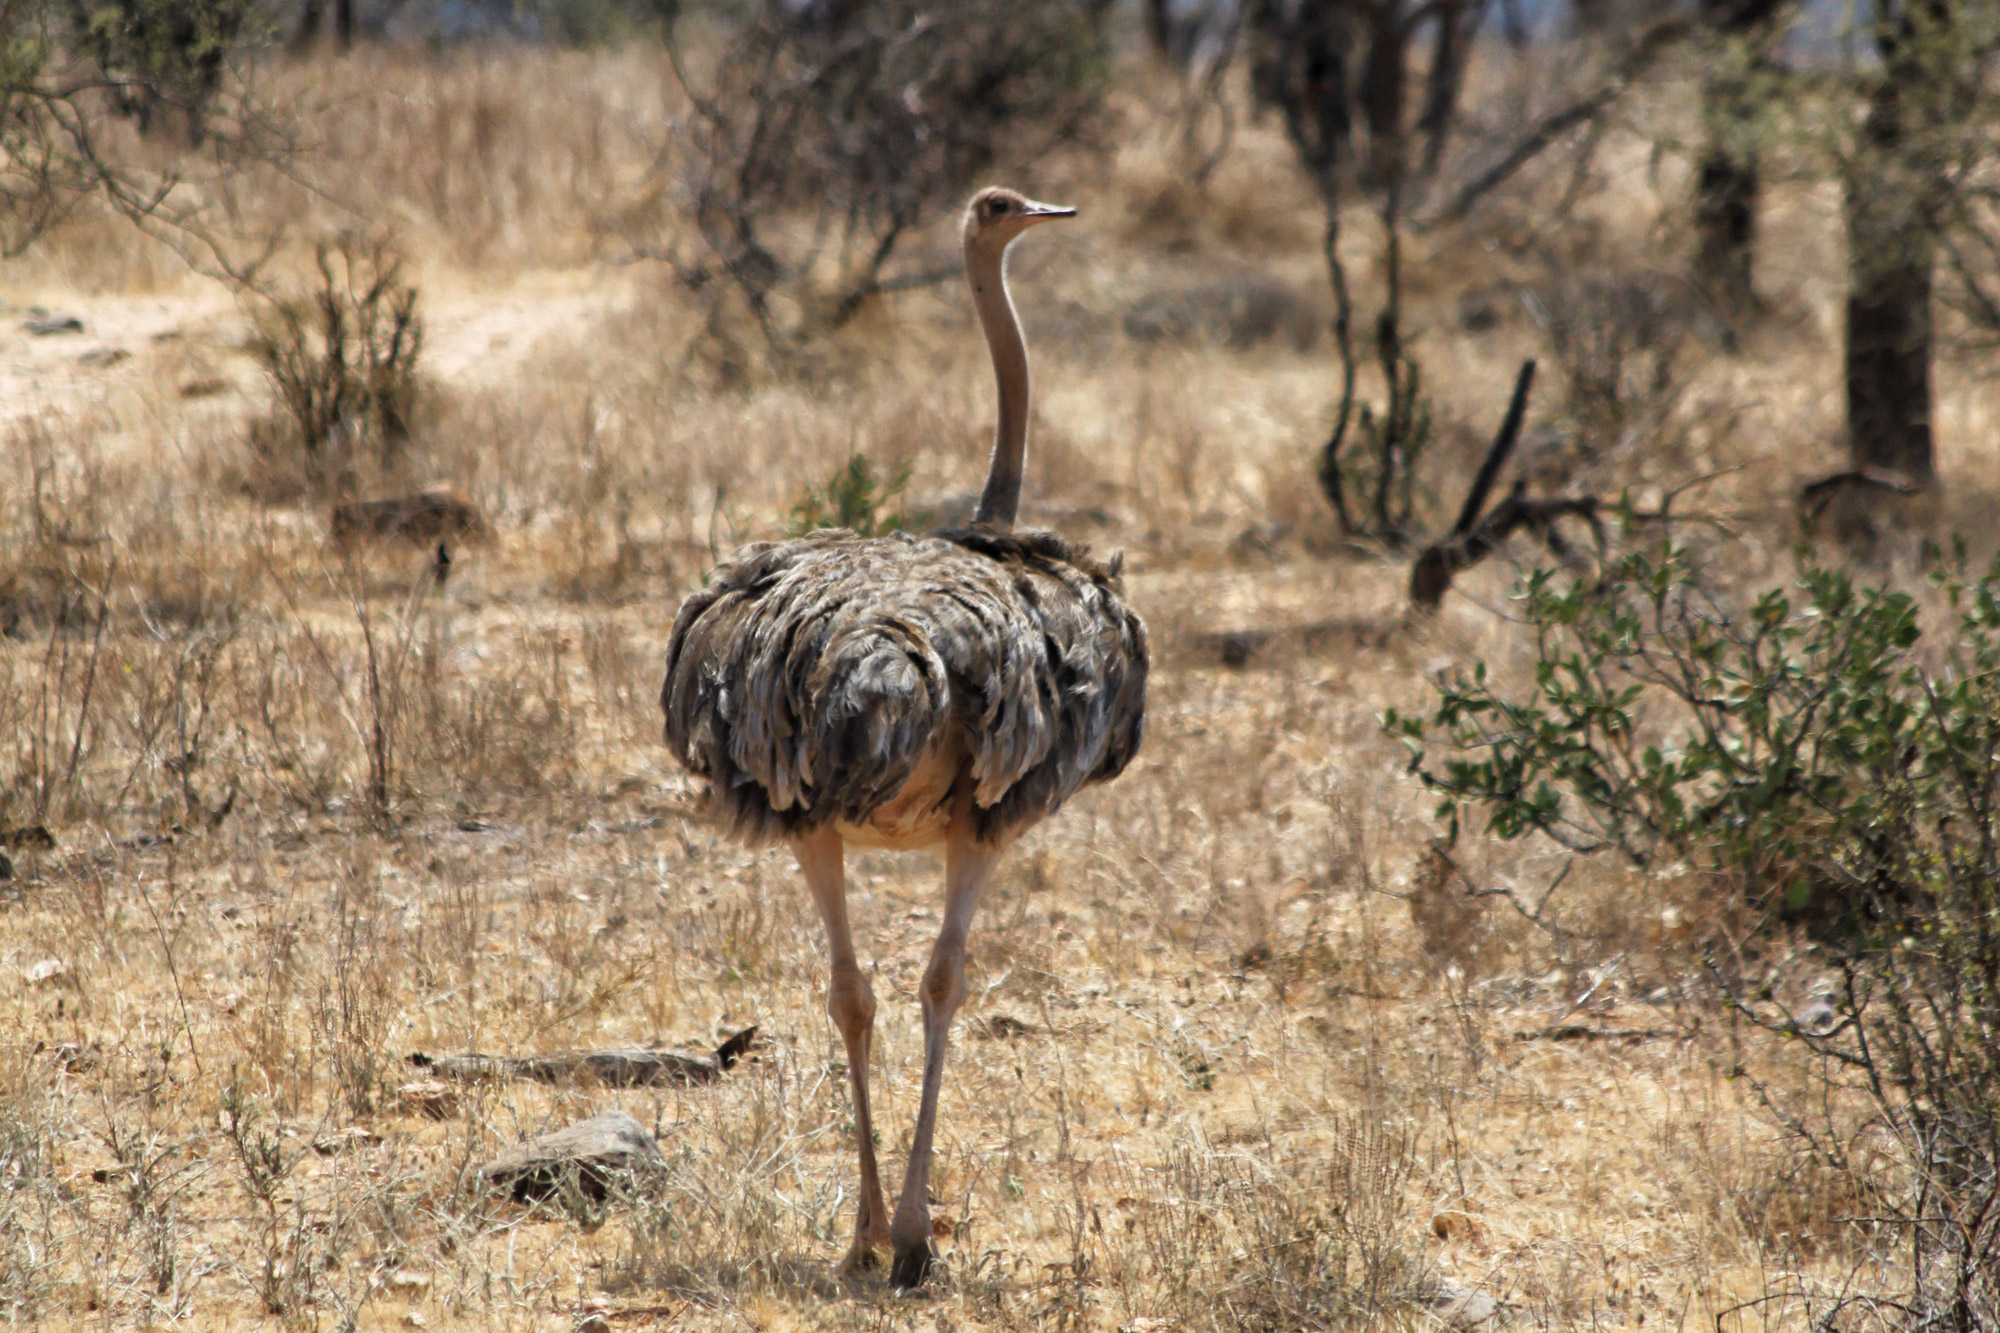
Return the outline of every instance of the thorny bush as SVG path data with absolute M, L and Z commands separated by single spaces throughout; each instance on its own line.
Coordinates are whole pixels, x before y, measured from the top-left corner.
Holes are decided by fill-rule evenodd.
M 306 294 L 273 300 L 259 315 L 252 349 L 272 383 L 293 444 L 302 456 L 307 484 L 351 487 L 355 463 L 368 456 L 385 471 L 398 463 L 410 435 L 419 386 L 416 366 L 423 342 L 423 322 L 417 312 L 418 288 L 403 281 L 402 255 L 390 241 L 346 236 L 316 248 L 316 284 Z
M 1537 649 L 1532 685 L 1516 696 L 1498 687 L 1483 668 L 1444 681 L 1430 718 L 1387 715 L 1388 728 L 1405 739 L 1452 838 L 1475 808 L 1502 840 L 1538 833 L 1577 851 L 1614 850 L 1642 867 L 1691 867 L 1723 902 L 1733 888 L 1766 918 L 1795 917 L 1818 934 L 1838 973 L 1831 1011 L 1803 1021 L 1714 963 L 1729 1002 L 1755 1022 L 1805 1043 L 1835 1083 L 1852 1083 L 1873 1106 L 1906 1168 L 1884 1191 L 1867 1231 L 1906 1272 L 1898 1307 L 1909 1326 L 1992 1327 L 2000 1320 L 2000 560 L 1974 578 L 1962 553 L 1932 576 L 1953 633 L 1926 637 L 1922 602 L 1905 591 L 1856 586 L 1846 574 L 1806 563 L 1794 589 L 1771 589 L 1736 608 L 1704 581 L 1687 553 L 1669 543 L 1622 556 L 1599 581 L 1564 588 L 1539 571 L 1518 591 Z M 1855 1150 L 1822 1118 L 1785 1115 L 1805 1150 L 1839 1168 Z

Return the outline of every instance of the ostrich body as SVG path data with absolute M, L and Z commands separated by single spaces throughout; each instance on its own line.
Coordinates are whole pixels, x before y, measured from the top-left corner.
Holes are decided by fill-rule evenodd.
M 989 478 L 973 525 L 920 538 L 829 531 L 745 550 L 680 607 L 671 635 L 662 695 L 666 740 L 685 767 L 709 780 L 712 805 L 743 839 L 790 844 L 825 925 L 833 969 L 828 1004 L 848 1057 L 862 1180 L 855 1238 L 845 1269 L 872 1268 L 885 1241 L 894 1247 L 892 1281 L 901 1288 L 922 1283 L 933 1259 L 926 1185 L 949 1027 L 965 996 L 964 947 L 981 889 L 1006 846 L 1086 784 L 1116 777 L 1141 745 L 1148 656 L 1146 628 L 1116 592 L 1117 570 L 1045 531 L 1012 531 L 1025 457 L 1029 393 L 1027 351 L 1003 280 L 1006 247 L 1031 224 L 1075 213 L 989 188 L 967 206 L 963 234 L 967 273 L 995 367 L 1000 415 Z M 922 1094 L 905 1181 L 893 1216 L 886 1211 L 875 1155 L 868 1088 L 875 1001 L 852 946 L 844 892 L 845 844 L 901 849 L 944 848 L 946 897 L 943 926 L 919 988 L 926 1036 Z

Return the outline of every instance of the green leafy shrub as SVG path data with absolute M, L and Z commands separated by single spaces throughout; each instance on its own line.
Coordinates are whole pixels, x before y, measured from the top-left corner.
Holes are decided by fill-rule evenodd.
M 1681 861 L 1736 879 L 1756 896 L 1800 912 L 1829 896 L 1844 909 L 1863 906 L 1900 877 L 1879 864 L 1883 823 L 1951 798 L 1952 776 L 1942 747 L 1963 739 L 1960 711 L 1981 706 L 1962 672 L 1946 698 L 1917 664 L 1918 607 L 1907 593 L 1856 587 L 1844 573 L 1808 566 L 1795 590 L 1769 590 L 1738 611 L 1710 593 L 1679 549 L 1667 546 L 1625 555 L 1600 582 L 1562 587 L 1548 570 L 1532 574 L 1518 594 L 1536 638 L 1534 681 L 1524 698 L 1511 699 L 1495 689 L 1483 666 L 1444 685 L 1437 711 L 1429 720 L 1391 715 L 1387 724 L 1415 748 L 1417 772 L 1443 798 L 1437 812 L 1454 835 L 1469 809 L 1483 811 L 1488 831 L 1506 840 L 1538 832 L 1575 851 L 1614 849 L 1638 866 Z M 1999 649 L 1988 614 L 2000 575 L 1990 574 L 1975 588 L 1943 579 L 1954 606 L 1964 601 L 1966 671 Z M 1422 747 L 1432 738 L 1448 741 L 1453 753 L 1434 766 Z
M 1562 588 L 1548 572 L 1533 574 L 1518 593 L 1537 646 L 1532 684 L 1512 695 L 1479 669 L 1446 682 L 1430 717 L 1390 715 L 1453 838 L 1475 812 L 1499 839 L 1539 835 L 1581 852 L 1610 850 L 1643 867 L 1691 867 L 1717 903 L 1737 898 L 1773 918 L 1801 917 L 1818 932 L 1841 978 L 1831 1006 L 1810 1021 L 1794 1018 L 1761 989 L 1711 965 L 1726 1001 L 1752 1020 L 1808 1045 L 1832 1082 L 1859 1093 L 1898 1146 L 1905 1171 L 1883 1186 L 1869 1231 L 1904 1268 L 1900 1300 L 1912 1323 L 1993 1328 L 2000 1319 L 2000 638 L 2000 562 L 1973 578 L 1962 554 L 1933 578 L 1950 631 L 1926 635 L 1920 601 L 1904 591 L 1856 586 L 1845 573 L 1807 564 L 1794 588 L 1769 590 L 1738 607 L 1706 585 L 1683 550 L 1667 545 L 1621 557 L 1598 582 Z M 1840 1168 L 1856 1149 L 1825 1110 L 1786 1117 L 1804 1150 Z
M 177 113 L 190 146 L 200 147 L 208 133 L 207 119 L 220 93 L 231 57 L 261 36 L 265 9 L 261 0 L 70 0 L 72 43 L 101 73 L 110 105 L 120 114 L 133 118 L 143 132 L 150 132 L 165 113 Z
M 864 536 L 875 536 L 904 530 L 908 524 L 902 500 L 912 471 L 907 463 L 895 470 L 885 482 L 879 481 L 870 461 L 857 451 L 819 487 L 809 488 L 803 498 L 792 507 L 788 532 L 795 537 L 823 528 L 844 528 Z

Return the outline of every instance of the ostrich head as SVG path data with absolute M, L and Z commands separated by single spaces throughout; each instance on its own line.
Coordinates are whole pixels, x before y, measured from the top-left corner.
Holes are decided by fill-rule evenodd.
M 967 251 L 1002 251 L 1022 232 L 1034 224 L 1054 219 L 1074 217 L 1077 209 L 1043 203 L 1028 198 L 1015 191 L 998 187 L 989 187 L 976 194 L 966 208 L 963 225 L 963 240 Z
M 1027 350 L 1005 283 L 1005 257 L 1009 246 L 1026 228 L 1049 219 L 1075 217 L 1076 209 L 1037 202 L 1009 189 L 988 188 L 975 195 L 966 208 L 963 225 L 965 266 L 975 306 L 991 351 L 998 391 L 998 420 L 989 475 L 974 520 L 1006 529 L 1014 522 L 1022 483 L 1027 436 L 1030 386 Z

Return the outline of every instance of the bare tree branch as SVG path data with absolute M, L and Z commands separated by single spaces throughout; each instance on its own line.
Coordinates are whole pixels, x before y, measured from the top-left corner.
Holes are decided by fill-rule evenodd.
M 1419 224 L 1418 230 L 1466 218 L 1479 200 L 1499 186 L 1572 129 L 1602 117 L 1662 55 L 1697 29 L 1695 24 L 1683 16 L 1660 21 L 1643 33 L 1604 81 L 1585 96 L 1544 117 L 1503 156 L 1460 189 L 1440 210 Z

